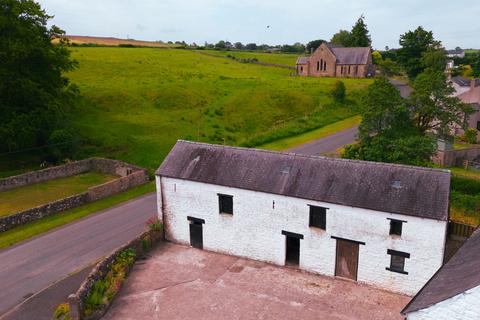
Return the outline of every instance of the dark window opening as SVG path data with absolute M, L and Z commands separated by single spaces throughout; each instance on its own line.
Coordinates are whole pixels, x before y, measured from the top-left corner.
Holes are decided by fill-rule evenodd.
M 410 254 L 408 253 L 392 250 L 388 249 L 390 250 L 387 250 L 387 254 L 391 255 L 391 258 L 390 267 L 385 268 L 390 271 L 399 273 L 403 274 L 407 274 L 409 273 L 405 271 L 405 260 L 406 258 L 410 258 Z
M 300 71 L 303 72 L 303 67 L 300 67 Z
M 348 74 L 352 73 L 351 72 L 351 66 L 348 66 Z
M 233 214 L 233 196 L 220 194 L 218 195 L 219 199 L 219 212 L 223 214 Z
M 325 60 L 324 65 L 324 69 L 323 67 L 324 71 L 327 71 L 327 64 Z
M 317 71 L 319 71 L 320 67 L 320 61 L 317 61 Z
M 480 130 L 480 121 L 477 121 L 477 130 Z
M 400 236 L 402 235 L 402 231 L 403 221 L 395 220 L 391 219 L 393 220 L 390 220 L 390 235 L 396 235 Z
M 321 229 L 326 230 L 326 214 L 327 208 L 315 206 L 310 206 L 309 225 L 311 227 L 316 227 Z

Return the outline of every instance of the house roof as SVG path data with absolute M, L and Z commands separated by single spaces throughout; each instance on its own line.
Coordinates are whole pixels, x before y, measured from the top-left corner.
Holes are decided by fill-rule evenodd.
M 480 274 L 479 270 L 480 262 L 480 229 L 477 229 L 473 234 L 463 245 L 451 259 L 442 267 L 435 274 L 402 311 L 403 314 L 406 314 L 427 308 L 433 305 L 453 297 L 480 285 Z
M 404 98 L 408 98 L 413 90 L 407 83 L 398 80 L 390 79 L 389 78 L 390 83 L 395 86 L 400 93 L 401 97 Z
M 183 141 L 179 140 L 156 172 L 157 175 L 206 183 L 288 196 L 343 205 L 446 221 L 448 217 L 450 178 L 450 172 L 446 170 L 330 158 L 216 145 Z
M 453 82 L 460 86 L 466 87 L 470 87 L 471 85 L 471 80 L 472 79 L 459 76 L 455 76 L 457 77 L 452 77 L 451 80 Z M 480 79 L 475 79 L 475 86 L 480 86 Z
M 458 49 L 453 49 L 455 50 L 446 50 L 446 53 L 451 55 L 456 54 L 460 54 L 464 53 L 464 50 L 460 49 L 456 50 Z
M 370 47 L 336 47 L 329 44 L 329 48 L 336 57 L 337 61 L 337 64 L 368 64 L 368 60 L 370 53 Z
M 461 101 L 465 103 L 476 104 L 480 103 L 480 86 L 476 86 L 476 87 L 469 90 L 457 96 Z
M 299 65 L 304 65 L 308 63 L 309 59 L 309 57 L 307 57 L 301 56 L 303 57 L 299 57 L 297 60 L 296 64 Z

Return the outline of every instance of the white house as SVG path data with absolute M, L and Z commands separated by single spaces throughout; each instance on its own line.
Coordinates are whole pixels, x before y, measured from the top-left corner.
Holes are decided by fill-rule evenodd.
M 442 265 L 449 209 L 450 172 L 445 170 L 337 159 L 251 149 L 178 141 L 156 173 L 159 217 L 164 221 L 166 239 L 204 249 L 281 265 L 288 264 L 315 273 L 346 278 L 405 294 L 414 295 Z
M 480 319 L 480 228 L 465 243 L 458 251 L 431 279 L 419 292 L 411 301 L 402 312 L 406 316 L 408 320 L 476 320 Z

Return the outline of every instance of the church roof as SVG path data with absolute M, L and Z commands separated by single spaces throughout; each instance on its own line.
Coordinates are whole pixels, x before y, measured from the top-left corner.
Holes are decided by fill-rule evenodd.
M 301 56 L 303 57 L 299 57 L 297 60 L 296 64 L 299 65 L 303 65 L 307 64 L 310 58 L 309 57 Z
M 339 47 L 328 45 L 329 48 L 336 57 L 337 61 L 337 64 L 353 64 L 357 65 L 364 64 L 368 64 L 368 60 L 370 53 L 370 47 Z
M 445 221 L 448 220 L 450 185 L 450 172 L 446 170 L 425 168 L 401 165 L 339 159 L 269 151 L 182 141 L 180 140 L 175 145 L 155 174 L 162 176 L 287 196 L 374 210 Z

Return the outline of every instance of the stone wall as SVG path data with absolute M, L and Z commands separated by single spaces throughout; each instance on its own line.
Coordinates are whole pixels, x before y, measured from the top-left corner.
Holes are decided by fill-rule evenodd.
M 131 248 L 135 250 L 136 255 L 136 259 L 142 258 L 145 253 L 141 242 L 145 239 L 149 239 L 152 247 L 154 245 L 163 238 L 162 231 L 153 231 L 151 230 L 146 232 L 124 245 L 116 249 L 102 260 L 93 268 L 89 275 L 84 281 L 76 293 L 69 296 L 68 300 L 70 307 L 70 316 L 72 320 L 87 319 L 83 314 L 84 307 L 83 302 L 91 291 L 94 284 L 97 280 L 103 279 L 108 272 L 120 253 Z M 114 299 L 112 299 L 100 310 L 87 318 L 90 320 L 101 319 Z
M 89 158 L 85 160 L 77 161 L 73 162 L 63 165 L 49 168 L 37 171 L 30 172 L 23 174 L 6 178 L 0 179 L 0 192 L 24 186 L 47 181 L 60 178 L 72 176 L 90 171 L 91 171 L 91 163 Z
M 476 147 L 467 149 L 455 150 L 448 150 L 444 151 L 440 150 L 436 153 L 432 159 L 434 163 L 445 167 L 462 166 L 464 160 L 472 161 L 480 156 L 480 147 Z
M 37 220 L 41 219 L 47 216 L 79 206 L 88 202 L 89 196 L 88 192 L 84 192 L 73 196 L 30 209 L 11 215 L 0 218 L 0 232 L 3 232 L 21 225 Z
M 147 170 L 121 161 L 99 158 L 90 158 L 60 166 L 7 178 L 0 180 L 0 192 L 14 188 L 32 184 L 92 171 L 100 172 L 119 175 L 121 177 L 98 186 L 90 187 L 86 192 L 30 209 L 11 215 L 0 218 L 0 232 L 6 231 L 23 224 L 34 221 L 53 214 L 71 209 L 87 203 L 94 201 L 119 193 L 148 182 L 149 179 Z

